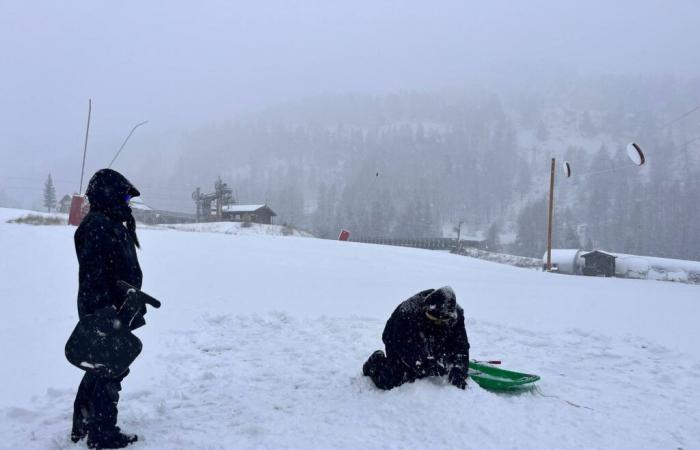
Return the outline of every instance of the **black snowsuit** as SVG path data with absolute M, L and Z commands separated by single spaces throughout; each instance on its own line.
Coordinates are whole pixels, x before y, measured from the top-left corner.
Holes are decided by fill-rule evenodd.
M 363 370 L 380 389 L 391 389 L 405 383 L 429 376 L 443 376 L 449 374 L 451 379 L 455 377 L 461 380 L 466 379 L 469 361 L 469 344 L 465 326 L 463 309 L 456 304 L 456 317 L 448 322 L 437 324 L 426 316 L 425 300 L 434 290 L 430 289 L 421 292 L 402 302 L 395 310 L 387 322 L 382 337 L 386 351 L 385 355 L 378 351 L 370 357 Z
M 135 224 L 126 196 L 136 196 L 140 194 L 126 178 L 114 171 L 103 169 L 93 176 L 86 193 L 90 202 L 90 211 L 76 230 L 74 238 L 79 267 L 78 313 L 80 318 L 107 308 L 120 308 L 125 298 L 125 293 L 117 287 L 116 282 L 122 280 L 138 288 L 142 286 L 142 274 L 135 248 L 138 242 L 135 232 Z M 117 408 L 122 379 L 128 374 L 129 370 L 115 378 L 109 378 L 94 372 L 86 372 L 78 389 L 74 405 L 73 428 L 74 439 L 84 436 L 88 431 L 98 436 L 116 432 Z M 144 325 L 145 321 L 142 316 L 133 320 L 132 329 Z

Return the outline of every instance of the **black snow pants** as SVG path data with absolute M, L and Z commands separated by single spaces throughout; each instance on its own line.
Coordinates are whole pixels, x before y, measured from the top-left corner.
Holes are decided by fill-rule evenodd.
M 118 411 L 117 406 L 121 389 L 121 381 L 128 375 L 129 369 L 124 374 L 116 378 L 108 378 L 92 372 L 86 372 L 79 386 L 74 403 L 73 428 L 74 434 L 84 435 L 89 432 L 93 435 L 99 435 L 109 433 L 116 429 Z
M 444 371 L 437 368 L 433 368 L 427 371 L 419 371 L 413 370 L 397 359 L 387 357 L 381 352 L 375 352 L 364 365 L 363 370 L 372 380 L 379 389 L 388 390 L 399 386 L 407 382 L 413 382 L 418 379 L 430 376 L 438 375 L 445 375 Z

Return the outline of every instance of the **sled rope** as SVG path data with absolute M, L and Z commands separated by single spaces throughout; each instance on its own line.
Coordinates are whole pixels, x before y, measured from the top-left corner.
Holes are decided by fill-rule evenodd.
M 559 396 L 553 395 L 547 395 L 543 393 L 539 387 L 540 386 L 534 386 L 533 391 L 543 397 L 548 398 L 552 398 L 557 399 L 570 405 L 571 406 L 578 408 L 584 408 L 589 410 L 594 411 L 594 409 L 584 405 L 580 405 L 565 399 L 560 398 Z

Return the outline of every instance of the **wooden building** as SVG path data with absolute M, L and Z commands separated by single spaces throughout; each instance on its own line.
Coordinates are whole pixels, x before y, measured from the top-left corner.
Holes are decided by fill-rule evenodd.
M 149 206 L 145 204 L 141 198 L 135 197 L 130 200 L 129 205 L 132 210 L 132 214 L 137 221 L 148 224 L 153 224 L 157 223 L 155 211 Z
M 250 222 L 264 224 L 271 224 L 273 217 L 278 216 L 275 212 L 265 204 L 260 204 L 248 205 L 238 204 L 232 188 L 218 178 L 214 185 L 214 192 L 208 193 L 202 193 L 199 187 L 193 192 L 192 197 L 196 205 L 196 213 L 195 217 L 197 222 L 217 222 L 221 221 L 244 222 Z
M 589 276 L 598 276 L 611 277 L 615 276 L 615 261 L 617 256 L 599 250 L 595 250 L 590 252 L 584 253 L 580 256 L 584 259 L 584 264 L 582 270 L 583 274 Z
M 226 221 L 243 222 L 250 222 L 264 224 L 272 224 L 272 218 L 278 215 L 274 211 L 265 204 L 252 205 L 231 204 L 222 206 L 222 219 Z
M 70 196 L 66 194 L 58 203 L 57 208 L 58 212 L 63 213 L 69 213 L 72 199 L 71 196 Z

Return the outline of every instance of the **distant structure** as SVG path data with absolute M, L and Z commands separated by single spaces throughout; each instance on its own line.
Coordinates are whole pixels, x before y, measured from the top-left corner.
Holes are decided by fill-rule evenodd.
M 152 224 L 157 223 L 157 218 L 154 210 L 149 206 L 145 204 L 141 198 L 136 197 L 130 200 L 129 205 L 132 210 L 132 214 L 135 219 L 143 223 Z
M 406 238 L 350 236 L 348 240 L 354 242 L 384 245 L 418 248 L 432 250 L 439 250 L 458 251 L 465 248 L 469 248 L 486 249 L 486 241 L 474 238 L 472 239 L 461 239 L 458 241 L 454 238 Z
M 202 222 L 219 221 L 223 220 L 223 208 L 227 205 L 232 205 L 236 203 L 235 199 L 233 195 L 233 190 L 219 177 L 214 185 L 214 192 L 206 194 L 201 193 L 201 189 L 199 187 L 193 192 L 192 197 L 196 205 L 196 222 Z
M 214 192 L 208 193 L 202 193 L 199 187 L 193 192 L 192 197 L 196 206 L 196 222 L 203 222 L 226 221 L 237 222 L 249 222 L 265 224 L 272 224 L 272 218 L 278 215 L 266 204 L 254 204 L 248 205 L 238 204 L 233 194 L 233 190 L 219 177 L 214 185 Z
M 700 284 L 700 262 L 683 260 L 607 252 L 600 250 L 586 251 L 578 249 L 552 249 L 552 264 L 553 272 L 563 274 L 659 280 L 680 282 L 692 284 Z M 546 252 L 542 259 L 542 266 L 544 271 L 547 257 Z
M 139 196 L 130 200 L 130 205 L 134 218 L 138 221 L 149 225 L 162 224 L 170 224 L 191 223 L 195 221 L 194 215 L 190 214 L 155 209 L 146 204 Z
M 593 251 L 581 254 L 581 256 L 585 262 L 582 269 L 583 275 L 592 276 L 614 277 L 616 272 L 615 263 L 617 256 L 598 250 Z
M 250 222 L 264 224 L 272 224 L 272 218 L 278 215 L 274 211 L 265 204 L 251 205 L 245 205 L 235 204 L 233 205 L 226 205 L 223 207 L 222 216 L 223 220 L 237 222 Z
M 582 251 L 579 249 L 552 249 L 551 253 L 552 271 L 554 272 L 573 275 L 581 275 L 582 273 L 583 260 L 581 258 Z M 545 253 L 543 257 L 543 269 L 546 269 L 547 254 Z
M 615 255 L 600 250 L 596 250 L 587 252 L 579 249 L 552 249 L 551 257 L 552 263 L 552 271 L 563 274 L 576 275 L 615 277 Z M 543 255 L 543 269 L 546 269 L 547 254 Z
M 72 197 L 66 194 L 58 203 L 57 206 L 58 212 L 62 213 L 66 213 L 66 214 L 70 212 L 71 198 Z

